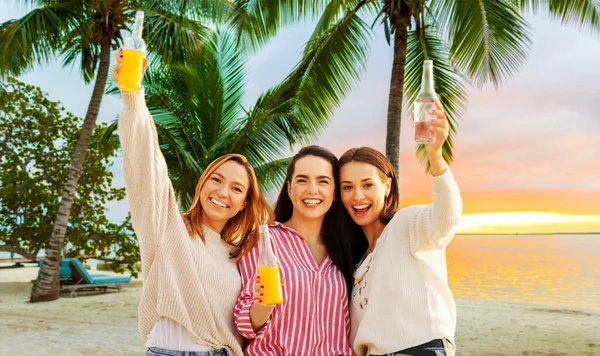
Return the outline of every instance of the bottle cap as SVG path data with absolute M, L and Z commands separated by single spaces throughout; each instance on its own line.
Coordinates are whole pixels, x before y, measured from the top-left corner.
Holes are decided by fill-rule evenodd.
M 431 60 L 424 60 L 423 65 L 426 66 L 433 66 L 433 61 Z
M 144 16 L 144 12 L 142 11 L 136 11 L 135 18 L 136 16 L 136 20 L 138 18 L 142 18 L 143 20 Z

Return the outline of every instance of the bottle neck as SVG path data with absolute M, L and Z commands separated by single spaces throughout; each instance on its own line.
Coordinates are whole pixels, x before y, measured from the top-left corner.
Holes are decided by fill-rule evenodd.
M 142 38 L 143 22 L 143 17 L 136 17 L 136 18 L 133 29 L 131 35 L 131 37 L 136 38 Z
M 433 70 L 433 66 L 430 64 L 424 64 L 423 69 L 421 87 L 418 97 L 423 98 L 435 98 L 436 96 L 434 87 Z
M 260 250 L 259 264 L 262 265 L 272 266 L 278 264 L 278 261 L 272 249 L 270 234 L 266 225 L 261 225 L 260 232 L 261 232 L 260 236 L 261 252 Z

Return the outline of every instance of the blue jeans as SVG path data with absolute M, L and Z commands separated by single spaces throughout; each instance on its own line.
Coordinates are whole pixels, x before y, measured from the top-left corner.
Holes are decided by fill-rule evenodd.
M 228 353 L 226 349 L 215 349 L 211 351 L 202 352 L 194 351 L 183 351 L 162 349 L 154 347 L 151 347 L 146 350 L 146 356 L 228 356 Z

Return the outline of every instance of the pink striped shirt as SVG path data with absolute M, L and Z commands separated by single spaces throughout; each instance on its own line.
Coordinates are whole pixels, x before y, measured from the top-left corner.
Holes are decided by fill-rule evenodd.
M 242 281 L 242 290 L 235 309 L 235 322 L 241 335 L 250 340 L 243 354 L 251 356 L 302 356 L 306 355 L 325 356 L 353 355 L 349 342 L 350 323 L 347 290 L 343 275 L 328 256 L 318 266 L 308 244 L 296 231 L 276 221 L 270 227 L 273 249 L 279 260 L 282 277 L 287 280 L 283 287 L 284 303 L 275 307 L 268 321 L 258 332 L 254 332 L 250 322 L 249 311 L 253 301 L 254 281 L 259 253 L 258 246 L 240 260 L 238 264 Z

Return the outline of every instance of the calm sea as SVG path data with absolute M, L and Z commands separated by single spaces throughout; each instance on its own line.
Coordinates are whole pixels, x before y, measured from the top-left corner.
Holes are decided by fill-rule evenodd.
M 600 310 L 600 235 L 546 235 L 498 236 L 458 235 L 449 246 L 447 252 L 449 283 L 456 298 L 550 304 L 560 306 Z M 10 257 L 8 253 L 0 252 L 0 259 Z
M 550 304 L 555 305 L 600 310 L 600 235 L 567 235 L 467 236 L 457 235 L 448 248 L 447 253 L 449 283 L 456 298 L 509 301 Z

